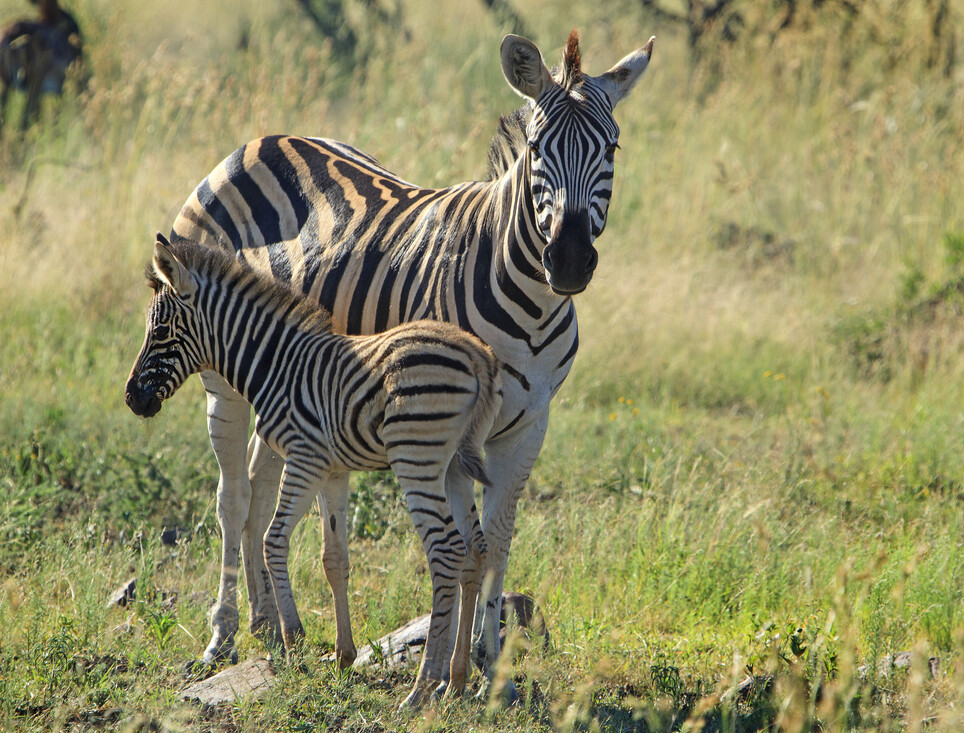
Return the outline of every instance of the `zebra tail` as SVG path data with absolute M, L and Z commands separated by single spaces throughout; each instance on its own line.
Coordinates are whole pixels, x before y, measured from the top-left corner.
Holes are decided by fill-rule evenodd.
M 478 391 L 470 422 L 457 451 L 457 459 L 461 468 L 465 474 L 484 485 L 491 485 L 490 479 L 487 474 L 482 456 L 482 447 L 501 408 L 502 398 L 502 387 L 500 365 L 486 346 L 486 358 L 478 358 L 475 365 L 477 377 Z

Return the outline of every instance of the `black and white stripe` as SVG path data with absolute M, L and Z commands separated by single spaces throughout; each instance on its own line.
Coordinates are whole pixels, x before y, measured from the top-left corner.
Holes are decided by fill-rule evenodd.
M 573 296 L 588 286 L 598 257 L 592 243 L 605 225 L 613 181 L 614 153 L 619 132 L 611 111 L 646 69 L 653 42 L 627 56 L 603 76 L 590 76 L 582 72 L 576 32 L 572 32 L 559 70 L 550 73 L 533 43 L 513 35 L 505 38 L 500 57 L 507 82 L 529 102 L 518 112 L 504 119 L 490 154 L 492 179 L 433 190 L 409 184 L 354 147 L 327 139 L 275 136 L 254 140 L 228 156 L 192 193 L 172 227 L 172 239 L 192 239 L 236 253 L 238 258 L 270 273 L 331 310 L 334 330 L 352 334 L 376 333 L 409 320 L 428 319 L 452 322 L 483 339 L 505 365 L 505 399 L 486 446 L 492 483 L 483 496 L 483 526 L 489 546 L 492 580 L 485 622 L 488 660 L 498 654 L 498 606 L 514 522 L 515 505 L 544 439 L 550 401 L 570 370 L 579 343 Z M 222 471 L 219 495 L 242 494 L 249 475 L 242 426 L 248 415 L 229 391 L 208 376 L 209 426 Z M 238 517 L 222 521 L 226 539 L 225 564 L 208 661 L 230 653 L 236 620 L 232 605 L 231 554 L 242 543 Z M 261 484 L 269 485 L 270 470 L 256 461 L 249 467 L 256 503 Z M 258 577 L 256 540 L 244 546 L 248 582 Z M 262 523 L 253 508 L 248 520 L 252 537 Z M 257 596 L 252 601 L 253 618 L 262 614 Z
M 191 374 L 208 369 L 220 375 L 255 408 L 259 438 L 284 458 L 280 495 L 264 541 L 264 555 L 279 610 L 283 643 L 290 653 L 305 634 L 293 600 L 287 565 L 289 539 L 294 528 L 319 492 L 325 506 L 324 565 L 335 600 L 337 658 L 345 666 L 356 658 L 347 606 L 347 472 L 391 467 L 396 474 L 427 555 L 433 590 L 432 619 L 420 672 L 407 704 L 419 705 L 448 675 L 449 634 L 460 592 L 466 601 L 458 624 L 459 652 L 451 661 L 451 689 L 462 689 L 468 673 L 472 619 L 483 570 L 485 544 L 471 491 L 459 498 L 467 508 L 461 525 L 446 495 L 445 475 L 460 472 L 470 479 L 488 483 L 480 451 L 501 403 L 501 378 L 496 357 L 482 342 L 453 325 L 435 321 L 410 322 L 376 335 L 351 337 L 332 333 L 328 314 L 283 285 L 238 263 L 226 254 L 183 241 L 171 246 L 159 236 L 153 263 L 154 294 L 148 313 L 146 339 L 127 384 L 126 399 L 135 413 L 151 417 Z

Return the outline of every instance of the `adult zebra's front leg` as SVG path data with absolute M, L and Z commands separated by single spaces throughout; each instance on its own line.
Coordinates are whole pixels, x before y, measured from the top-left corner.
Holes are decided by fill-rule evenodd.
M 248 472 L 251 488 L 249 511 L 242 535 L 242 557 L 249 600 L 250 615 L 249 620 L 251 632 L 270 647 L 282 644 L 281 627 L 270 576 L 265 564 L 263 540 L 272 519 L 276 507 L 284 459 L 272 449 L 255 433 L 248 443 Z
M 351 666 L 358 654 L 354 644 L 348 604 L 349 558 L 347 540 L 347 518 L 350 489 L 348 472 L 329 474 L 321 490 L 323 525 L 323 550 L 322 559 L 324 571 L 333 597 L 336 625 L 335 657 L 340 667 L 344 669 Z
M 222 560 L 217 600 L 210 613 L 211 639 L 201 659 L 203 664 L 215 666 L 226 661 L 234 664 L 237 660 L 234 638 L 238 629 L 237 584 L 242 532 L 248 517 L 251 493 L 247 464 L 247 447 L 250 416 L 250 406 L 223 378 L 213 372 L 201 372 L 201 379 L 207 393 L 207 417 L 209 434 L 220 472 L 217 494 L 217 514 L 222 536 Z
M 512 433 L 486 443 L 486 466 L 492 485 L 483 487 L 482 526 L 488 549 L 488 562 L 476 612 L 475 627 L 476 647 L 486 679 L 493 681 L 501 646 L 499 633 L 503 587 L 514 528 L 516 507 L 542 446 L 548 425 L 548 408 L 522 434 Z M 501 693 L 509 704 L 518 702 L 518 695 L 513 681 L 509 679 Z

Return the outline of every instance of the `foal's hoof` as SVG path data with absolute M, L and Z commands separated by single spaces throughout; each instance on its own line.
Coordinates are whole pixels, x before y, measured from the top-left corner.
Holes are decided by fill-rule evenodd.
M 433 694 L 433 699 L 438 700 L 443 699 L 448 700 L 457 699 L 466 699 L 471 697 L 467 686 L 464 682 L 460 684 L 449 682 L 442 682 Z
M 283 636 L 280 625 L 277 621 L 269 620 L 266 616 L 250 625 L 251 634 L 269 648 L 283 646 L 284 642 Z
M 483 678 L 482 684 L 476 697 L 481 700 L 486 701 L 490 700 L 506 708 L 515 706 L 520 704 L 520 699 L 513 680 L 507 681 L 500 691 L 494 690 L 492 681 L 487 678 Z

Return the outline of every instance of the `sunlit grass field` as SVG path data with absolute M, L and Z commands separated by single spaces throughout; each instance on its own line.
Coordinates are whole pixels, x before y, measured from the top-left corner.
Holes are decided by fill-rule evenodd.
M 964 64 L 945 74 L 927 64 L 933 5 L 868 0 L 856 21 L 830 3 L 777 34 L 771 21 L 781 3 L 742 3 L 745 34 L 733 44 L 709 44 L 696 65 L 683 28 L 628 1 L 515 3 L 530 33 L 553 64 L 571 27 L 581 29 L 584 68 L 597 75 L 656 34 L 654 59 L 639 85 L 615 110 L 621 129 L 613 201 L 593 284 L 577 301 L 581 353 L 553 408 L 548 438 L 520 505 L 506 587 L 534 596 L 545 614 L 551 644 L 518 657 L 513 667 L 523 704 L 503 711 L 483 700 L 447 701 L 418 714 L 397 712 L 415 671 L 338 674 L 320 657 L 333 646 L 334 618 L 320 560 L 320 524 L 309 516 L 293 542 L 292 575 L 310 646 L 303 667 L 279 669 L 281 683 L 261 699 L 208 711 L 179 700 L 183 666 L 203 651 L 220 558 L 214 495 L 218 472 L 206 435 L 202 389 L 192 380 L 151 422 L 135 418 L 122 403 L 124 382 L 141 343 L 148 292 L 142 274 L 156 231 L 166 232 L 190 191 L 224 156 L 252 137 L 281 131 L 349 140 L 409 180 L 436 187 L 485 176 L 487 149 L 499 117 L 521 104 L 502 79 L 497 52 L 505 31 L 481 3 L 381 2 L 371 6 L 398 10 L 401 26 L 389 28 L 358 2 L 342 2 L 358 45 L 352 53 L 319 34 L 294 3 L 121 3 L 75 0 L 69 6 L 85 31 L 91 80 L 86 92 L 47 105 L 42 123 L 20 138 L 9 124 L 0 139 L 0 726 L 13 730 L 700 730 L 961 731 L 964 713 Z M 357 642 L 375 639 L 430 608 L 422 550 L 388 476 L 358 476 L 350 593 Z M 107 607 L 111 590 L 135 574 L 142 592 L 130 608 Z M 266 648 L 244 631 L 237 637 L 242 660 L 264 656 Z M 0 23 L 33 12 L 27 3 L 0 0 Z M 911 667 L 891 668 L 886 661 L 902 651 L 913 651 Z M 175 547 L 160 542 L 165 527 L 187 531 Z M 956 5 L 946 20 L 952 29 L 964 20 Z

